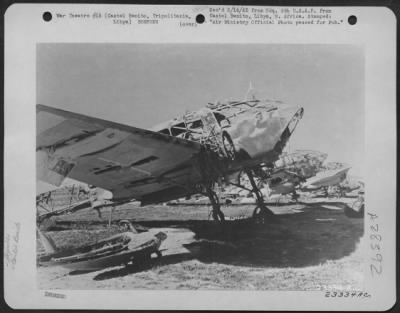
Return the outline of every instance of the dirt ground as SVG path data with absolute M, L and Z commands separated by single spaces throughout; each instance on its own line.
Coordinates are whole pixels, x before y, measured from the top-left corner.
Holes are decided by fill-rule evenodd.
M 359 248 L 359 243 L 363 233 L 363 219 L 348 218 L 343 214 L 344 203 L 350 199 L 315 199 L 307 203 L 293 204 L 277 204 L 269 207 L 276 213 L 276 218 L 266 224 L 255 224 L 253 220 L 246 218 L 251 215 L 254 206 L 250 205 L 225 206 L 223 210 L 228 220 L 222 227 L 209 220 L 209 206 L 168 206 L 164 205 L 141 207 L 127 204 L 116 209 L 112 215 L 112 226 L 108 227 L 109 212 L 105 211 L 100 218 L 95 211 L 86 210 L 73 214 L 56 218 L 48 224 L 48 233 L 60 248 L 67 248 L 95 241 L 117 232 L 117 222 L 121 219 L 129 219 L 143 231 L 155 232 L 164 231 L 168 236 L 161 246 L 163 256 L 145 264 L 107 268 L 100 271 L 81 273 L 68 270 L 61 267 L 46 267 L 38 266 L 38 284 L 41 289 L 204 289 L 255 290 L 327 290 L 332 289 L 363 290 L 362 254 Z M 42 248 L 38 242 L 38 251 Z

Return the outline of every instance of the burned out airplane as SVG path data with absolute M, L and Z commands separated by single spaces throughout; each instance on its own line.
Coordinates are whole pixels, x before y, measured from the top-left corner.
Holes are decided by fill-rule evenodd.
M 314 176 L 308 179 L 301 187 L 301 191 L 315 191 L 320 189 L 324 190 L 325 196 L 328 196 L 328 187 L 338 186 L 340 190 L 340 184 L 347 178 L 347 174 L 351 167 L 345 164 L 335 162 L 335 166 L 329 166 L 324 170 L 319 172 Z
M 283 195 L 292 194 L 292 200 L 297 200 L 298 196 L 296 190 L 300 190 L 304 192 L 313 192 L 323 189 L 326 197 L 329 196 L 328 191 L 329 187 L 337 187 L 343 197 L 345 190 L 350 191 L 360 188 L 359 186 L 351 188 L 344 188 L 342 185 L 346 178 L 347 174 L 351 167 L 346 164 L 339 162 L 334 162 L 324 163 L 328 155 L 319 151 L 307 150 L 297 150 L 291 153 L 283 153 L 279 159 L 274 164 L 274 169 L 269 176 L 264 182 L 267 186 L 267 191 L 269 196 L 276 195 Z
M 37 139 L 36 146 L 38 179 L 59 187 L 66 177 L 105 189 L 112 193 L 112 204 L 116 205 L 135 199 L 143 205 L 163 202 L 200 193 L 208 196 L 212 205 L 213 218 L 217 221 L 224 221 L 224 215 L 221 210 L 219 200 L 214 188 L 216 184 L 222 181 L 227 184 L 240 185 L 234 181 L 243 171 L 247 174 L 257 201 L 256 216 L 263 219 L 274 214 L 265 206 L 262 194 L 254 179 L 261 173 L 260 169 L 273 167 L 273 163 L 278 160 L 285 146 L 303 115 L 305 109 L 286 106 L 279 102 L 253 99 L 249 100 L 210 104 L 198 111 L 187 113 L 150 130 L 138 128 L 42 105 L 37 105 Z
M 297 150 L 291 153 L 283 153 L 280 157 L 274 164 L 274 170 L 269 176 L 266 181 L 267 188 L 269 196 L 276 195 L 283 195 L 292 194 L 292 200 L 298 200 L 298 195 L 295 190 L 308 179 L 316 175 L 320 170 L 323 163 L 327 159 L 327 154 L 311 150 Z

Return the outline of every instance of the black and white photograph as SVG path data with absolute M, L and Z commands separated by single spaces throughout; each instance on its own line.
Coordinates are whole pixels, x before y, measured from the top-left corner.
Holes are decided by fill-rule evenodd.
M 4 290 L 8 306 L 22 309 L 248 310 L 387 310 L 395 303 L 396 251 L 396 142 L 395 15 L 386 8 L 304 7 L 101 5 L 22 4 L 9 7 L 5 15 L 5 121 Z
M 37 45 L 37 247 L 38 283 L 40 288 L 85 289 L 212 289 L 235 290 L 336 290 L 363 293 L 363 257 L 358 248 L 363 231 L 364 200 L 364 54 L 361 45 L 183 44 L 44 44 Z

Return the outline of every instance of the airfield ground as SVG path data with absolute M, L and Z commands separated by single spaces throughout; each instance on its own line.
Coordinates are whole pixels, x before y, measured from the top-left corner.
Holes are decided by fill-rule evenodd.
M 244 217 L 250 216 L 255 205 L 234 205 L 222 207 L 228 219 L 223 228 L 208 220 L 210 207 L 205 205 L 178 205 L 170 206 L 166 205 L 139 207 L 127 204 L 116 209 L 113 214 L 113 224 L 108 228 L 108 213 L 106 209 L 101 219 L 94 211 L 87 210 L 57 218 L 50 224 L 49 233 L 60 248 L 74 247 L 97 240 L 118 232 L 117 221 L 121 219 L 133 220 L 143 231 L 149 228 L 149 232 L 164 231 L 168 236 L 161 246 L 163 257 L 159 259 L 153 259 L 149 264 L 124 267 L 115 267 L 88 273 L 71 272 L 61 267 L 38 267 L 38 284 L 41 289 L 204 289 L 255 290 L 322 290 L 339 289 L 353 291 L 363 289 L 363 255 L 359 246 L 363 231 L 363 219 L 355 219 L 346 217 L 343 212 L 344 202 L 354 201 L 356 199 L 324 199 L 320 198 L 307 203 L 293 204 L 282 204 L 270 207 L 277 215 L 276 220 L 267 224 L 259 225 Z

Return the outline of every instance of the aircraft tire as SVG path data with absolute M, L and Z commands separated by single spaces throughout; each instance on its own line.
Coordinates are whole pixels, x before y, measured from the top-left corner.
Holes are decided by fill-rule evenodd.
M 255 223 L 260 224 L 264 224 L 266 223 L 267 215 L 263 209 L 262 209 L 258 206 L 257 205 L 253 212 L 253 214 L 252 216 L 255 222 Z

